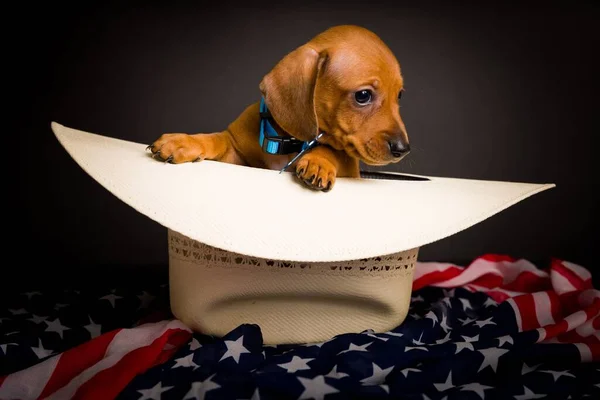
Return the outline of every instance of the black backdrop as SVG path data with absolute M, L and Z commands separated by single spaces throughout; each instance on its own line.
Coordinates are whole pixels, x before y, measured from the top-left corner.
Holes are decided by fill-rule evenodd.
M 32 4 L 5 14 L 5 65 L 10 68 L 7 76 L 9 132 L 4 132 L 14 150 L 3 149 L 9 182 L 18 174 L 16 189 L 5 191 L 5 199 L 17 203 L 6 210 L 5 229 L 9 236 L 4 268 L 3 290 L 45 284 L 64 285 L 146 278 L 166 275 L 166 230 L 119 201 L 91 179 L 69 158 L 48 128 L 52 119 L 71 127 L 147 144 L 166 131 L 196 132 L 222 130 L 248 104 L 258 99 L 258 81 L 283 55 L 333 24 L 358 24 L 373 30 L 391 47 L 401 63 L 406 83 L 402 112 L 414 150 L 405 161 L 389 170 L 436 176 L 558 184 L 556 189 L 537 195 L 459 234 L 422 248 L 420 259 L 467 263 L 483 253 L 498 253 L 525 258 L 543 265 L 552 257 L 567 259 L 600 274 L 595 253 L 598 195 L 591 191 L 598 185 L 593 162 L 598 149 L 596 64 L 592 62 L 598 47 L 597 9 L 584 3 L 496 7 L 454 2 L 450 5 L 418 2 L 312 2 L 308 0 L 277 5 L 264 2 L 245 2 L 242 6 L 223 2 L 158 3 L 106 2 L 55 3 L 43 6 Z

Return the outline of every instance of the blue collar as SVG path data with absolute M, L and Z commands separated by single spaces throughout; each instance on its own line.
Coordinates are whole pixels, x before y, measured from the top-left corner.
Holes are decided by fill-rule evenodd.
M 308 142 L 302 141 L 292 137 L 284 137 L 279 135 L 272 125 L 270 121 L 272 117 L 266 105 L 264 97 L 261 97 L 260 108 L 260 128 L 259 143 L 264 152 L 275 155 L 285 155 L 294 153 L 298 153 L 280 172 L 284 171 L 304 153 L 317 145 L 317 141 L 324 133 L 319 133 L 316 138 Z

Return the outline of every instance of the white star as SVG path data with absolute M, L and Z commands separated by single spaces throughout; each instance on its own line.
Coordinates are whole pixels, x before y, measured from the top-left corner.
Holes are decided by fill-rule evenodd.
M 29 300 L 35 295 L 41 295 L 43 294 L 37 291 L 32 291 L 34 292 L 27 292 L 23 293 L 28 299 Z
M 191 351 L 195 351 L 197 349 L 201 348 L 202 346 L 196 338 L 192 338 L 192 340 L 190 344 L 190 349 Z
M 455 354 L 457 354 L 466 348 L 470 349 L 472 352 L 474 349 L 472 343 L 468 342 L 455 342 L 456 347 L 456 351 Z
M 340 391 L 335 388 L 327 384 L 324 377 L 319 375 L 312 379 L 300 377 L 297 377 L 300 382 L 304 387 L 304 390 L 298 400 L 309 399 L 319 400 L 323 400 L 327 394 L 337 393 Z
M 389 340 L 389 338 L 381 337 L 378 336 L 372 333 L 368 333 L 367 336 L 384 341 L 385 342 Z
M 63 332 L 66 330 L 70 330 L 71 328 L 62 325 L 58 317 L 53 321 L 44 321 L 47 325 L 47 327 L 45 331 L 58 333 L 61 338 L 62 340 L 63 338 Z
M 546 396 L 547 395 L 540 394 L 536 394 L 526 387 L 524 386 L 524 393 L 523 395 L 513 396 L 518 400 L 522 400 L 531 399 L 542 398 Z
M 89 321 L 90 323 L 83 327 L 89 332 L 92 339 L 96 337 L 101 335 L 101 325 L 95 323 L 91 318 L 92 317 L 88 315 Z
M 470 390 L 476 393 L 483 399 L 485 398 L 484 391 L 488 389 L 491 389 L 493 387 L 489 386 L 481 385 L 480 383 L 474 382 L 475 383 L 465 384 L 467 385 L 462 385 L 461 390 L 462 391 Z
M 459 299 L 462 304 L 464 312 L 465 311 L 467 311 L 467 309 L 472 309 L 472 306 L 469 300 L 464 298 L 459 298 Z
M 462 319 L 458 318 L 458 319 L 462 324 L 464 326 L 470 323 L 475 321 L 475 319 L 472 319 L 467 317 L 466 319 Z
M 442 299 L 442 303 L 446 304 L 450 309 L 451 307 L 451 299 L 449 297 L 445 297 Z
M 286 369 L 288 373 L 293 373 L 300 370 L 308 370 L 312 368 L 306 364 L 311 361 L 315 359 L 312 358 L 303 359 L 297 356 L 293 356 L 292 360 L 290 362 L 282 364 L 276 364 L 280 367 Z
M 40 359 L 44 358 L 52 354 L 53 352 L 52 350 L 44 349 L 42 344 L 41 339 L 38 339 L 39 343 L 39 347 L 32 347 L 32 351 L 36 354 L 36 356 Z
M 496 372 L 498 364 L 499 357 L 500 357 L 509 351 L 504 349 L 498 348 L 489 348 L 487 349 L 482 349 L 478 350 L 484 357 L 484 359 L 478 371 L 478 372 L 489 366 Z
M 176 364 L 172 367 L 170 368 L 174 369 L 179 367 L 183 367 L 185 368 L 190 367 L 194 367 L 193 370 L 194 370 L 200 367 L 193 360 L 194 353 L 191 353 L 186 356 L 174 360 Z
M 447 332 L 445 337 L 440 339 L 436 340 L 436 344 L 442 344 L 450 341 L 450 332 Z
M 159 381 L 155 386 L 149 389 L 137 390 L 142 396 L 137 400 L 146 400 L 151 399 L 153 400 L 160 399 L 162 393 L 167 391 L 174 387 L 172 386 L 171 386 L 163 388 L 161 382 Z
M 0 324 L 5 320 L 9 320 L 9 318 L 0 317 Z
M 444 383 L 434 383 L 435 388 L 440 392 L 442 392 L 446 390 L 454 387 L 454 385 L 452 382 L 452 371 L 450 371 L 449 375 Z
M 391 331 L 386 332 L 384 333 L 391 336 L 399 337 L 403 337 L 404 335 L 404 334 Z
M 7 352 L 7 347 L 11 345 L 19 345 L 16 343 L 3 343 L 5 344 L 0 344 L 0 348 L 5 355 Z
M 491 321 L 492 319 L 492 317 L 491 317 L 487 319 L 482 321 L 476 321 L 475 324 L 476 325 L 480 328 L 487 325 L 497 325 L 496 323 Z
M 383 384 L 378 386 L 385 391 L 385 392 L 389 394 L 389 385 Z
M 56 303 L 53 308 L 57 310 L 59 310 L 61 308 L 67 307 L 68 305 L 69 304 L 57 303 Z
M 414 339 L 412 339 L 412 343 L 418 346 L 422 346 L 424 343 L 425 345 L 425 343 L 421 341 L 423 334 L 423 332 L 422 332 L 418 340 Z
M 8 309 L 9 312 L 14 315 L 21 315 L 28 314 L 27 310 L 26 310 L 22 308 L 20 309 Z
M 32 314 L 32 318 L 29 318 L 28 320 L 33 322 L 36 324 L 38 324 L 45 321 L 48 317 L 36 316 L 38 315 Z
M 440 326 L 446 333 L 451 329 L 450 326 L 447 325 L 447 319 L 445 314 L 444 314 L 440 323 Z
M 349 376 L 347 373 L 339 372 L 337 370 L 337 365 L 334 365 L 334 366 L 330 372 L 326 375 L 324 376 L 326 377 L 338 379 Z
M 400 371 L 405 377 L 406 378 L 410 372 L 420 372 L 422 371 L 416 368 L 412 368 L 408 367 L 410 368 L 406 368 Z
M 205 396 L 208 391 L 220 388 L 220 385 L 216 383 L 211 380 L 215 375 L 215 373 L 206 380 L 202 382 L 193 382 L 191 387 L 183 399 L 188 399 L 190 398 L 198 400 L 204 400 Z
M 382 369 L 376 364 L 372 362 L 372 375 L 361 380 L 362 385 L 375 385 L 384 383 L 387 376 L 394 368 L 393 364 L 390 368 Z
M 521 376 L 534 371 L 542 364 L 538 364 L 531 367 L 530 368 L 527 364 L 523 363 L 522 372 Z
M 369 343 L 359 346 L 352 343 L 350 343 L 350 345 L 348 349 L 346 350 L 344 350 L 337 354 L 337 355 L 352 351 L 361 351 L 366 352 L 369 350 L 365 349 L 374 342 L 369 342 Z
M 115 307 L 115 303 L 117 299 L 121 299 L 122 297 L 114 294 L 110 294 L 100 298 L 100 300 L 108 300 L 113 308 Z
M 477 342 L 479 339 L 479 335 L 473 336 L 475 337 L 470 337 L 462 335 L 461 336 L 465 342 L 470 342 L 468 343 Z
M 137 296 L 140 301 L 140 305 L 137 309 L 146 308 L 155 298 L 156 297 L 152 295 L 145 291 L 143 291 L 142 294 Z
M 421 346 L 416 346 L 412 347 L 410 346 L 406 346 L 405 348 L 405 352 L 413 350 L 420 350 L 427 351 L 429 350 L 425 347 Z
M 554 382 L 557 382 L 558 379 L 563 376 L 567 376 L 575 378 L 575 376 L 571 374 L 566 371 L 553 371 L 541 370 L 538 372 L 542 372 L 551 374 L 553 376 Z
M 435 326 L 435 323 L 439 321 L 437 315 L 431 310 L 425 315 L 425 319 L 431 319 L 432 321 L 432 326 Z
M 423 297 L 420 295 L 419 295 L 415 297 L 411 297 L 411 301 L 414 302 L 423 302 L 425 301 Z
M 505 335 L 496 339 L 499 341 L 498 347 L 502 347 L 505 343 L 514 344 L 513 338 L 509 335 Z
M 260 400 L 259 391 L 259 390 L 257 387 L 256 389 L 253 394 L 253 395 L 250 400 Z
M 410 316 L 415 320 L 420 320 L 422 318 L 419 314 L 415 313 L 410 314 Z
M 239 363 L 240 358 L 241 354 L 250 353 L 243 345 L 243 334 L 235 341 L 225 341 L 225 345 L 227 346 L 227 350 L 220 360 L 221 361 L 229 357 L 232 357 L 236 363 Z
M 487 308 L 488 307 L 493 306 L 497 306 L 497 303 L 490 297 L 491 298 L 487 298 L 483 305 Z

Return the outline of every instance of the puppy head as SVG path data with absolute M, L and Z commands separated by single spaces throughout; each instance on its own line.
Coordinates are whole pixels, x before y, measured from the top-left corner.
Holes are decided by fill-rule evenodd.
M 348 25 L 330 28 L 285 56 L 261 81 L 260 89 L 271 112 L 278 125 L 291 135 L 301 140 L 312 140 L 320 130 L 326 133 L 320 141 L 370 165 L 384 165 L 400 161 L 410 151 L 407 133 L 399 111 L 399 102 L 403 89 L 403 80 L 399 64 L 392 52 L 375 34 L 363 28 Z

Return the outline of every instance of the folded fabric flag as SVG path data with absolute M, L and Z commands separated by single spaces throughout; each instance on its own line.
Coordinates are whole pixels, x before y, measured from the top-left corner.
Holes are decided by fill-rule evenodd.
M 392 331 L 384 333 L 363 332 L 340 335 L 322 343 L 299 345 L 263 346 L 260 326 L 242 325 L 221 339 L 195 333 L 168 314 L 168 293 L 166 285 L 141 291 L 130 288 L 101 292 L 25 293 L 0 314 L 0 399 L 331 399 L 354 398 L 475 399 L 508 398 L 600 398 L 600 369 L 593 363 L 600 360 L 600 291 L 593 288 L 590 274 L 585 268 L 566 261 L 552 260 L 549 269 L 541 269 L 525 260 L 487 254 L 475 260 L 466 268 L 446 263 L 418 263 L 415 273 L 410 313 L 405 322 Z

